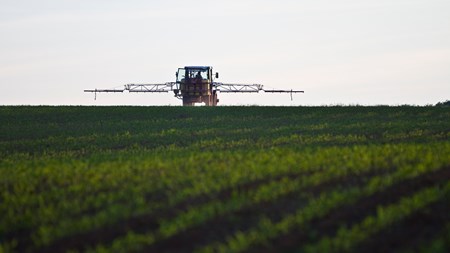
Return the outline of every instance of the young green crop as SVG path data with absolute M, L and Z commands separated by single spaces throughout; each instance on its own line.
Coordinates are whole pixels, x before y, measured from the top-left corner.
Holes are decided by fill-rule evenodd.
M 357 244 L 367 239 L 371 235 L 387 227 L 393 223 L 406 217 L 415 211 L 420 209 L 431 203 L 447 197 L 450 193 L 450 183 L 448 183 L 443 187 L 433 187 L 422 190 L 410 197 L 402 199 L 399 203 L 384 207 L 384 206 L 378 208 L 375 216 L 369 216 L 360 223 L 350 228 L 343 228 L 338 230 L 334 238 L 322 238 L 316 245 L 306 245 L 303 252 L 345 252 L 352 251 Z
M 435 186 L 434 180 L 447 180 L 450 163 L 450 109 L 441 107 L 360 107 L 141 107 L 52 107 L 0 106 L 0 229 L 0 252 L 58 252 L 70 250 L 123 251 L 171 251 L 169 241 L 182 246 L 182 252 L 197 249 L 222 249 L 236 251 L 264 243 L 271 245 L 281 235 L 289 234 L 307 221 L 295 218 L 295 213 L 306 211 L 310 220 L 325 214 L 337 206 L 352 206 L 352 196 L 366 196 L 414 177 L 419 181 L 434 171 L 441 171 L 441 179 L 430 179 L 430 187 Z M 441 233 L 430 239 L 420 247 L 449 248 Z M 205 236 L 187 242 L 177 242 L 176 238 L 190 236 L 188 231 L 201 231 Z M 222 219 L 237 226 L 222 230 L 206 227 Z M 248 212 L 253 219 L 240 219 L 240 212 Z M 281 202 L 289 205 L 289 211 L 277 206 Z M 308 245 L 317 245 L 318 241 L 310 241 Z M 387 227 L 379 226 L 382 232 Z
M 314 197 L 308 201 L 308 205 L 303 208 L 298 210 L 295 214 L 287 216 L 282 220 L 276 223 L 266 218 L 262 218 L 259 225 L 248 231 L 244 232 L 240 231 L 226 239 L 225 243 L 214 243 L 199 250 L 199 252 L 242 252 L 256 245 L 265 243 L 269 240 L 288 233 L 294 228 L 300 226 L 301 229 L 310 220 L 314 218 L 322 217 L 335 208 L 347 204 L 351 204 L 359 198 L 373 194 L 401 181 L 410 178 L 417 177 L 429 171 L 423 170 L 419 171 L 418 168 L 402 167 L 393 173 L 381 176 L 375 176 L 371 178 L 364 187 L 350 187 L 345 190 L 338 190 L 321 194 L 319 197 Z M 326 242 L 322 244 L 330 247 L 328 248 L 312 248 L 309 252 L 331 252 L 334 246 L 339 243 L 341 238 L 337 238 L 333 244 Z M 350 249 L 338 248 L 337 252 L 347 251 Z M 356 234 L 360 235 L 363 233 L 358 230 Z M 432 201 L 436 198 L 431 198 L 426 201 Z M 433 194 L 439 189 L 433 189 Z M 423 202 L 424 205 L 430 202 Z

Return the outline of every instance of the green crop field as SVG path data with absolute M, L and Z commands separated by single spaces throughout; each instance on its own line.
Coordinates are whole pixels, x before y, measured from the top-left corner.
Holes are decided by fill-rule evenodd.
M 381 106 L 373 107 L 352 106 L 318 107 L 54 107 L 2 106 L 0 112 L 0 252 L 450 252 L 450 107 Z

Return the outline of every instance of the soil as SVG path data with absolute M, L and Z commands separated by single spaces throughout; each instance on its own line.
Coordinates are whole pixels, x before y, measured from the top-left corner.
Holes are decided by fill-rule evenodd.
M 130 231 L 140 233 L 153 231 L 159 228 L 159 221 L 163 219 L 169 219 L 176 216 L 181 212 L 188 210 L 191 207 L 204 204 L 214 199 L 229 199 L 234 192 L 242 192 L 250 190 L 273 181 L 279 181 L 286 177 L 292 178 L 296 178 L 309 175 L 318 171 L 309 171 L 307 172 L 302 172 L 283 174 L 268 178 L 263 178 L 225 189 L 214 194 L 206 195 L 201 195 L 197 197 L 187 199 L 168 209 L 162 210 L 148 214 L 128 218 L 130 219 L 120 221 L 114 224 L 96 229 L 83 233 L 60 239 L 47 246 L 37 250 L 36 252 L 65 252 L 69 249 L 84 250 L 97 244 L 102 243 L 106 244 L 111 242 L 116 238 L 126 235 Z M 26 245 L 29 245 L 30 240 L 29 238 L 31 233 L 26 234 L 23 230 L 19 242 L 19 251 L 24 250 Z M 154 198 L 149 195 L 148 200 Z
M 353 205 L 344 206 L 335 210 L 324 217 L 314 220 L 308 225 L 308 229 L 299 229 L 292 231 L 288 234 L 277 238 L 263 247 L 256 247 L 248 252 L 281 252 L 295 250 L 306 244 L 316 242 L 321 236 L 333 236 L 342 225 L 349 227 L 362 221 L 365 217 L 375 214 L 378 206 L 388 205 L 397 202 L 402 198 L 410 195 L 419 190 L 436 185 L 447 183 L 450 178 L 450 168 L 445 168 L 411 179 L 395 184 L 382 191 L 356 201 Z M 397 238 L 401 241 L 400 237 L 403 237 L 403 241 L 408 241 L 409 239 L 405 238 L 406 234 L 398 234 Z M 355 251 L 358 252 L 367 252 L 365 251 Z M 432 212 L 427 215 L 433 215 Z M 380 241 L 374 241 L 375 244 Z M 369 250 L 369 246 L 365 249 Z M 405 226 L 406 230 L 409 227 Z M 389 250 L 383 252 L 390 252 Z M 377 248 L 371 248 L 374 250 Z
M 350 176 L 335 179 L 307 189 L 299 194 L 298 192 L 281 197 L 275 201 L 259 203 L 207 221 L 200 225 L 192 227 L 169 238 L 159 240 L 154 244 L 144 249 L 143 252 L 190 252 L 200 246 L 217 241 L 222 241 L 228 236 L 238 231 L 245 231 L 257 224 L 261 216 L 266 216 L 275 222 L 281 220 L 283 216 L 292 214 L 307 203 L 307 197 L 314 197 L 321 193 L 335 189 L 364 185 L 370 177 L 375 175 L 370 173 L 366 175 Z M 339 207 L 324 217 L 312 220 L 307 226 L 307 228 L 297 229 L 275 239 L 262 246 L 254 247 L 248 252 L 280 252 L 294 250 L 308 243 L 313 243 L 323 236 L 333 236 L 342 225 L 349 227 L 360 222 L 366 217 L 375 213 L 378 206 L 391 204 L 421 189 L 435 185 L 446 183 L 450 178 L 450 168 L 444 168 L 415 178 L 406 180 L 393 185 L 382 191 L 358 200 L 354 204 Z M 111 225 L 87 232 L 58 240 L 48 246 L 33 251 L 36 252 L 65 252 L 70 249 L 79 250 L 84 250 L 100 243 L 107 244 L 130 231 L 141 233 L 155 231 L 160 227 L 160 220 L 176 217 L 180 212 L 188 210 L 190 207 L 205 204 L 214 199 L 229 199 L 235 191 L 243 192 L 251 190 L 272 181 L 279 181 L 286 177 L 292 178 L 298 178 L 312 173 L 293 173 L 270 178 L 265 178 L 246 183 L 233 188 L 229 188 L 212 195 L 204 195 L 186 200 L 169 209 L 145 215 L 130 218 Z M 391 238 L 397 238 L 389 241 L 383 233 L 374 236 L 374 240 L 370 240 L 361 245 L 361 253 L 376 249 L 371 243 L 378 245 L 379 240 L 385 240 L 388 246 L 398 241 L 401 247 L 403 242 L 409 242 L 412 234 L 404 233 L 406 229 L 416 231 L 416 237 L 420 239 L 421 233 L 425 226 L 427 230 L 439 229 L 443 223 L 437 220 L 430 223 L 422 223 L 415 227 L 409 218 L 398 224 L 398 229 L 390 228 L 387 234 L 393 233 Z M 22 237 L 18 250 L 22 251 L 27 250 L 26 246 L 30 235 Z M 387 171 L 378 170 L 376 174 L 381 175 Z M 421 213 L 414 215 L 422 215 L 421 219 L 425 219 Z M 413 221 L 418 217 L 412 216 Z M 432 205 L 430 210 L 435 211 Z M 433 212 L 426 213 L 432 216 Z M 448 205 L 443 211 L 448 210 Z

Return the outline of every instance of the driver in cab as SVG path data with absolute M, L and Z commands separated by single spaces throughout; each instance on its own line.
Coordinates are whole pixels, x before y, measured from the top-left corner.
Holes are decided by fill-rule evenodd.
M 197 83 L 201 83 L 202 82 L 202 78 L 201 71 L 198 71 L 198 72 L 195 77 Z

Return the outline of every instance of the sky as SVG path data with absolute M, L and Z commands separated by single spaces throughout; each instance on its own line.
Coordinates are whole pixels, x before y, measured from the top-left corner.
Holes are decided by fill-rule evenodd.
M 120 88 L 129 83 L 161 83 L 174 81 L 177 68 L 192 65 L 211 66 L 220 74 L 219 83 L 258 83 L 269 89 L 305 90 L 304 94 L 294 94 L 292 102 L 288 94 L 219 94 L 219 105 L 284 105 L 288 106 L 317 105 L 428 105 L 450 99 L 450 1 L 444 0 L 240 0 L 215 1 L 207 0 L 131 0 L 127 1 L 111 0 L 0 0 L 0 105 L 181 105 L 181 101 L 171 93 L 141 94 L 98 94 L 96 101 L 92 93 L 84 93 L 83 89 L 104 88 Z

